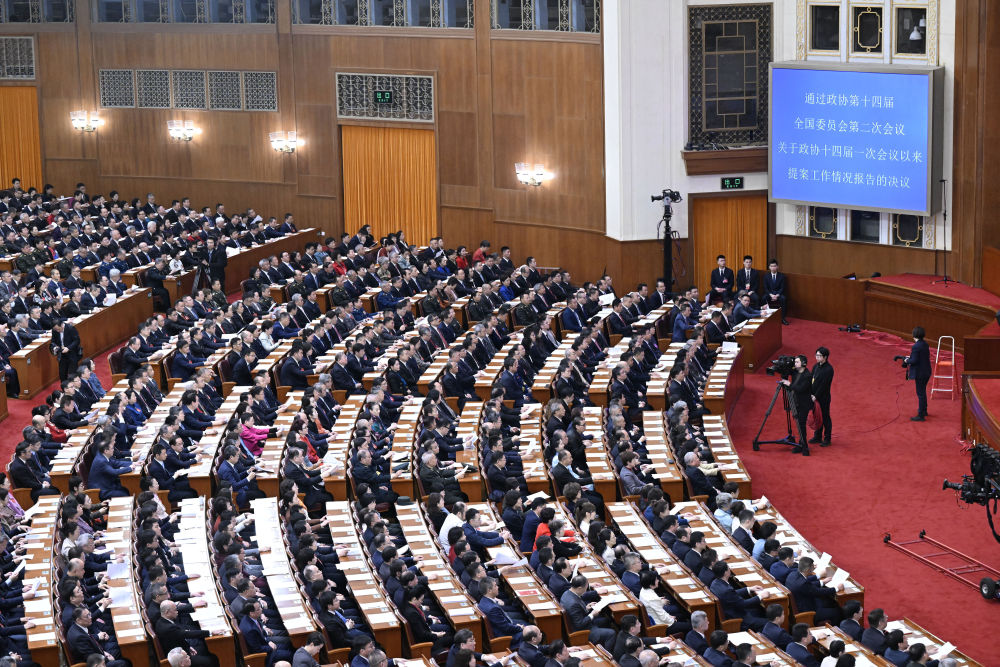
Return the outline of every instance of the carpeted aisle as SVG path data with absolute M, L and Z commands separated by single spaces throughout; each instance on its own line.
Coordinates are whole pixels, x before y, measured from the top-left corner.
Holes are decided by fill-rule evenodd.
M 968 471 L 969 458 L 958 442 L 961 399 L 957 390 L 953 401 L 940 396 L 929 401 L 929 420 L 920 424 L 908 420 L 916 411 L 915 391 L 892 356 L 909 352 L 909 343 L 883 334 L 851 334 L 837 331 L 836 325 L 796 320 L 783 329 L 783 354 L 806 354 L 812 366 L 815 349 L 822 344 L 831 350 L 830 362 L 835 370 L 832 407 L 833 445 L 827 448 L 811 445 L 812 457 L 794 456 L 785 445 L 765 445 L 756 453 L 751 445 L 773 392 L 775 379 L 761 372 L 746 376 L 745 389 L 729 421 L 738 452 L 751 474 L 755 497 L 765 493 L 783 515 L 818 549 L 827 551 L 866 588 L 866 608 L 884 607 L 891 618 L 906 616 L 985 664 L 998 664 L 996 638 L 985 618 L 997 618 L 999 607 L 982 599 L 978 592 L 883 544 L 882 537 L 887 532 L 902 540 L 916 539 L 922 528 L 932 537 L 995 567 L 999 566 L 998 547 L 989 530 L 983 508 L 959 504 L 953 491 L 941 491 L 943 478 L 955 481 Z M 773 440 L 784 435 L 784 414 L 773 412 L 762 437 Z
M 59 382 L 57 381 L 35 396 L 27 400 L 12 399 L 8 397 L 7 402 L 9 416 L 0 423 L 0 469 L 6 470 L 7 465 L 17 444 L 21 439 L 21 430 L 30 423 L 32 408 L 45 402 L 46 397 L 53 391 L 59 388 Z M 99 355 L 94 359 L 97 371 L 103 385 L 107 390 L 111 385 L 110 379 L 111 375 L 107 358 L 111 352 L 118 348 L 119 344 Z

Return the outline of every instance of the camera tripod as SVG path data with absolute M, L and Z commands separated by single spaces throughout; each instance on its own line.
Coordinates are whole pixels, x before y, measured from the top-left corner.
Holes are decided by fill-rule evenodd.
M 789 401 L 788 394 L 788 390 L 779 380 L 774 394 L 769 404 L 760 427 L 753 441 L 753 451 L 759 451 L 761 444 L 782 444 L 794 447 L 807 447 L 806 443 L 799 444 L 793 435 L 792 424 L 793 413 L 795 410 L 795 406 L 793 402 Z M 779 394 L 781 394 L 786 420 L 787 433 L 786 437 L 775 440 L 761 440 L 760 437 L 777 400 Z

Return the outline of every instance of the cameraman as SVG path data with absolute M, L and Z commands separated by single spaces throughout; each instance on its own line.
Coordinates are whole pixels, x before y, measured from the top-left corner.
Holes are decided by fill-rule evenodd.
M 904 363 L 907 367 L 907 379 L 914 379 L 918 401 L 918 415 L 911 417 L 911 421 L 924 421 L 927 414 L 927 402 L 926 387 L 931 375 L 929 347 L 924 338 L 926 333 L 922 327 L 918 326 L 912 330 L 912 336 L 915 341 L 911 348 L 910 354 L 905 358 Z
M 812 377 L 811 391 L 813 400 L 818 403 L 822 413 L 822 422 L 817 424 L 813 437 L 809 442 L 819 444 L 822 448 L 830 445 L 831 438 L 832 422 L 830 414 L 831 392 L 831 387 L 834 375 L 834 369 L 828 362 L 830 351 L 825 347 L 819 347 L 815 354 L 816 363 L 811 371 Z
M 813 404 L 812 395 L 812 377 L 808 369 L 808 361 L 805 355 L 796 355 L 794 363 L 795 371 L 792 375 L 792 380 L 784 379 L 780 382 L 793 394 L 789 400 L 793 405 L 799 433 L 798 445 L 793 449 L 793 453 L 800 453 L 804 456 L 810 456 L 806 421 Z

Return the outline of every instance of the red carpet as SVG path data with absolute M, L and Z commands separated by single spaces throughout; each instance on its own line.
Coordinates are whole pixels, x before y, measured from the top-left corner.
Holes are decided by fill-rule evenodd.
M 942 277 L 908 273 L 903 274 L 873 278 L 873 280 L 961 300 L 989 307 L 995 310 L 1000 309 L 1000 297 L 984 289 L 971 287 L 960 283 L 934 283 Z
M 830 361 L 835 370 L 832 407 L 833 437 L 831 448 L 812 447 L 812 457 L 794 456 L 785 445 L 765 445 L 756 453 L 751 445 L 774 390 L 774 379 L 761 372 L 746 376 L 745 389 L 729 422 L 739 454 L 751 474 L 755 496 L 765 495 L 816 548 L 828 552 L 866 588 L 866 608 L 884 607 L 891 620 L 906 616 L 985 664 L 998 665 L 996 637 L 984 619 L 998 617 L 998 604 L 984 601 L 976 590 L 960 583 L 883 544 L 882 537 L 888 531 L 898 540 L 915 540 L 922 529 L 931 537 L 995 567 L 999 566 L 998 547 L 989 530 L 983 508 L 958 503 L 954 492 L 940 490 L 943 478 L 954 481 L 969 470 L 969 458 L 956 438 L 959 432 L 961 397 L 949 401 L 944 393 L 929 401 L 927 422 L 914 424 L 908 418 L 917 412 L 915 391 L 892 356 L 909 352 L 909 343 L 885 334 L 850 334 L 837 331 L 836 326 L 794 319 L 783 331 L 783 354 L 807 354 L 811 363 L 816 348 L 823 344 L 831 350 Z M 763 437 L 772 440 L 784 435 L 784 414 L 772 413 Z

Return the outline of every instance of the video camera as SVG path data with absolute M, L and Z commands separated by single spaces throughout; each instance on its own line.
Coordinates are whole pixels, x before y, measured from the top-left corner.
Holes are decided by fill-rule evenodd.
M 765 369 L 766 374 L 770 376 L 779 376 L 783 378 L 791 376 L 796 368 L 794 367 L 795 357 L 790 355 L 782 355 L 772 361 L 770 366 Z
M 660 201 L 667 201 L 675 203 L 682 201 L 680 193 L 675 190 L 667 189 L 663 189 L 660 195 L 651 195 L 651 202 Z
M 967 504 L 975 504 L 986 505 L 989 500 L 1000 500 L 1000 452 L 982 444 L 976 444 L 972 451 L 972 458 L 970 464 L 971 475 L 963 475 L 961 483 L 952 483 L 945 479 L 941 489 L 952 489 L 959 492 L 960 499 Z
M 901 367 L 906 369 L 909 365 L 908 357 L 904 355 L 897 355 L 893 357 L 893 362 L 901 362 Z

